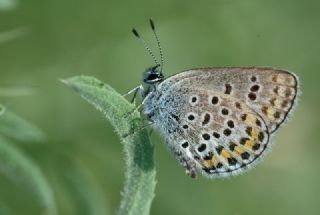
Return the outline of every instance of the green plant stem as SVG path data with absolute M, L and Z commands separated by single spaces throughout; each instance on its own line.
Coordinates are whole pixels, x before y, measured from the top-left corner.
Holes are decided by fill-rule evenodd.
M 58 215 L 57 210 L 53 192 L 48 182 L 35 163 L 27 157 L 18 149 L 14 145 L 4 138 L 0 137 L 0 171 L 9 176 L 13 180 L 20 184 L 28 185 L 38 198 L 38 202 L 42 205 L 45 211 L 44 215 Z
M 112 124 L 119 135 L 125 151 L 126 170 L 125 175 L 126 178 L 120 206 L 118 212 L 119 215 L 145 215 L 149 214 L 152 201 L 154 197 L 154 191 L 156 183 L 155 178 L 156 172 L 154 166 L 154 147 L 151 143 L 147 132 L 145 129 L 138 131 L 143 126 L 143 120 L 140 116 L 139 112 L 135 111 L 134 113 L 128 115 L 135 107 L 134 105 L 129 103 L 126 99 L 110 87 L 93 77 L 79 76 L 63 80 L 63 82 L 72 88 L 81 96 L 103 113 Z M 133 131 L 137 131 L 132 134 L 125 137 L 124 136 Z
M 21 142 L 34 142 L 41 143 L 45 138 L 45 136 L 43 132 L 38 128 L 34 125 L 7 109 L 3 115 L 1 115 L 1 109 L 0 112 L 0 133 L 12 138 L 13 138 Z

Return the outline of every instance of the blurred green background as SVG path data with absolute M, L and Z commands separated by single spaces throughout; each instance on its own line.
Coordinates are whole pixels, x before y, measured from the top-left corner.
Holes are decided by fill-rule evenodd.
M 189 2 L 180 0 L 148 1 L 50 0 L 0 0 L 0 88 L 31 88 L 32 95 L 0 97 L 0 103 L 42 129 L 48 135 L 44 143 L 34 143 L 15 144 L 38 164 L 54 191 L 60 214 L 113 214 L 118 207 L 124 178 L 124 164 L 122 148 L 118 138 L 110 125 L 101 114 L 61 83 L 58 79 L 82 74 L 94 76 L 106 82 L 123 94 L 141 82 L 141 73 L 153 62 L 129 31 L 134 25 L 155 50 L 156 45 L 148 23 L 149 16 L 154 18 L 165 54 L 165 72 L 167 76 L 189 68 L 215 66 L 268 66 L 284 68 L 294 72 L 300 77 L 302 93 L 299 104 L 290 122 L 282 128 L 274 140 L 275 144 L 271 153 L 253 170 L 240 176 L 222 180 L 211 180 L 200 177 L 196 180 L 189 178 L 165 147 L 160 137 L 155 132 L 152 138 L 156 146 L 155 156 L 157 172 L 156 194 L 151 211 L 152 215 L 169 214 L 187 215 L 198 214 L 228 214 L 232 215 L 253 214 L 319 214 L 320 173 L 319 138 L 319 106 L 320 102 L 319 85 L 320 80 L 319 39 L 320 1 L 314 0 L 267 0 L 222 0 Z M 0 174 L 0 214 L 40 214 L 41 209 L 30 189 Z

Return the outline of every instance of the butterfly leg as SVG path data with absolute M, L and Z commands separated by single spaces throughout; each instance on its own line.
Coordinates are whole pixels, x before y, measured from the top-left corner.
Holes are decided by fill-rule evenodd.
M 145 92 L 145 90 L 142 85 L 140 85 L 131 90 L 127 93 L 122 96 L 126 96 L 132 93 L 134 93 L 134 95 L 131 101 L 131 103 L 133 103 L 135 98 L 138 93 L 139 93 L 142 98 L 143 98 L 142 102 L 131 111 L 130 111 L 124 115 L 125 118 L 129 117 L 132 114 L 137 110 L 138 110 L 143 107 L 144 104 L 146 99 L 144 98 Z
M 125 94 L 123 96 L 125 97 L 133 93 L 133 96 L 131 100 L 131 103 L 133 103 L 138 93 L 142 96 L 144 95 L 145 91 L 142 85 L 140 85 L 136 87 L 131 90 Z
M 147 128 L 153 124 L 153 122 L 150 122 L 150 123 L 143 125 L 142 126 L 137 128 L 138 129 L 132 129 L 127 133 L 122 136 L 122 138 L 125 138 L 135 133 Z
M 127 118 L 136 111 L 143 107 L 145 99 L 144 101 L 143 99 L 142 103 L 137 106 L 132 110 L 126 113 L 124 117 Z

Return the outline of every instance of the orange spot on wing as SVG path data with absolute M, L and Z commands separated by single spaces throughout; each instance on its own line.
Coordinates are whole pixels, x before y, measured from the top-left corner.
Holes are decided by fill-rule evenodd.
M 215 168 L 218 163 L 218 161 L 216 157 L 214 155 L 211 160 L 208 160 L 204 161 L 204 166 L 208 168 L 213 167 L 214 166 Z
M 241 155 L 244 151 L 241 147 L 237 146 L 236 146 L 234 151 L 239 155 Z
M 254 139 L 250 139 L 246 141 L 245 146 L 246 147 L 251 149 L 255 142 Z
M 231 157 L 230 153 L 226 150 L 224 148 L 221 153 L 222 156 L 226 159 Z

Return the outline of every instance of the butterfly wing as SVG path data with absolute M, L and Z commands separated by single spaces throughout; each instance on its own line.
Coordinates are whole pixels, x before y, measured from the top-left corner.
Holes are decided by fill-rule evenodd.
M 152 109 L 154 123 L 164 135 L 171 151 L 175 154 L 182 165 L 194 176 L 195 169 L 210 177 L 216 177 L 227 176 L 239 173 L 254 166 L 270 147 L 270 137 L 285 120 L 295 104 L 298 90 L 298 81 L 296 76 L 286 71 L 268 68 L 210 68 L 206 69 L 198 69 L 186 71 L 170 77 L 158 85 L 153 98 L 146 102 L 147 109 Z
M 196 83 L 198 89 L 208 90 L 208 89 L 228 95 L 238 99 L 245 103 L 250 108 L 260 115 L 266 123 L 270 133 L 275 132 L 278 128 L 286 119 L 295 104 L 298 91 L 298 79 L 294 74 L 284 70 L 268 68 L 240 67 L 236 68 L 210 68 L 189 70 L 170 77 L 158 87 L 161 90 L 175 85 L 184 86 L 191 86 Z
M 216 91 L 199 89 L 193 85 L 187 88 L 176 84 L 167 90 L 172 91 L 161 98 L 158 105 L 161 117 L 161 122 L 154 123 L 163 125 L 162 130 L 166 129 L 166 138 L 171 151 L 181 155 L 179 159 L 184 161 L 183 165 L 188 169 L 188 167 L 194 167 L 205 175 L 211 177 L 222 177 L 236 174 L 253 166 L 262 156 L 269 147 L 269 132 L 263 118 L 244 103 L 243 101 Z M 169 102 L 164 106 L 169 108 L 165 108 L 161 105 L 166 101 Z

